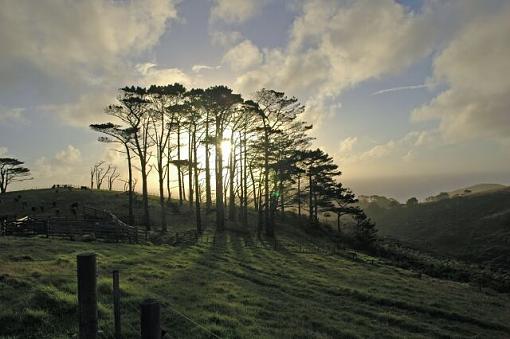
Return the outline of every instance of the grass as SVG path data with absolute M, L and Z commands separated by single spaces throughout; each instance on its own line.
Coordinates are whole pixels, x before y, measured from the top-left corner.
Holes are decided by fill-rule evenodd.
M 387 265 L 382 260 L 359 254 L 357 261 L 342 256 L 298 252 L 296 244 L 306 240 L 318 244 L 328 241 L 318 233 L 305 233 L 292 218 L 287 223 L 277 225 L 277 237 L 282 245 L 275 250 L 270 240 L 255 241 L 253 228 L 245 230 L 229 224 L 229 231 L 217 235 L 215 243 L 203 241 L 188 247 L 76 242 L 56 239 L 0 237 L 0 338 L 68 338 L 77 332 L 76 254 L 87 251 L 98 253 L 98 284 L 100 328 L 106 338 L 112 337 L 112 322 L 111 271 L 118 268 L 121 279 L 123 332 L 127 338 L 137 338 L 139 322 L 138 306 L 145 298 L 156 298 L 162 303 L 162 326 L 171 338 L 341 338 L 373 337 L 382 338 L 405 337 L 478 337 L 509 338 L 510 296 L 485 289 L 481 292 L 473 285 L 437 279 L 424 275 L 420 278 L 415 272 Z M 57 205 L 66 206 L 76 202 L 109 209 L 120 214 L 125 210 L 126 197 L 117 192 L 77 191 L 55 193 L 51 190 L 15 192 L 1 197 L 0 215 L 21 208 L 13 199 L 19 194 L 25 202 L 50 204 L 57 199 Z M 182 213 L 169 219 L 172 232 L 193 228 L 189 212 L 184 209 Z M 205 239 L 212 240 L 212 229 L 208 229 Z M 152 199 L 153 213 L 156 217 L 157 203 Z
M 419 249 L 442 255 L 453 256 L 466 261 L 482 263 L 495 268 L 500 268 L 507 271 L 510 266 L 510 188 L 500 189 L 500 190 L 478 193 L 462 197 L 457 197 L 429 203 L 423 203 L 409 207 L 398 207 L 387 209 L 370 206 L 364 210 L 377 224 L 380 235 L 392 237 L 403 241 Z
M 451 337 L 456 336 L 509 337 L 510 329 L 506 324 L 510 317 L 509 296 L 489 291 L 479 292 L 469 285 L 425 277 L 420 279 L 412 272 L 381 264 L 355 261 L 336 256 L 296 253 L 282 249 L 275 251 L 271 246 L 245 247 L 242 235 L 227 233 L 217 239 L 216 244 L 202 242 L 190 247 L 180 247 L 74 242 L 52 239 L 0 238 L 0 298 L 4 307 L 0 308 L 0 335 L 23 338 L 45 338 L 66 337 L 77 330 L 75 256 L 82 251 L 95 251 L 98 256 L 99 273 L 98 284 L 101 326 L 107 336 L 112 332 L 111 285 L 110 271 L 120 269 L 123 306 L 123 326 L 128 337 L 136 337 L 138 322 L 137 305 L 148 296 L 162 301 L 163 327 L 174 337 L 184 338 L 211 337 L 209 331 L 220 337 L 236 338 L 261 337 L 321 338 L 344 337 Z M 206 329 L 201 329 L 175 312 L 183 313 Z

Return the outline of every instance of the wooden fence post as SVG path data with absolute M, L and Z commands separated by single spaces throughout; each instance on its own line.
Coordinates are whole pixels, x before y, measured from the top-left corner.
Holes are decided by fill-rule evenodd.
M 152 299 L 146 299 L 140 306 L 141 316 L 141 320 L 140 324 L 141 328 L 141 339 L 161 339 L 160 311 L 160 304 L 156 300 Z
M 97 270 L 95 253 L 82 253 L 77 256 L 78 293 L 79 313 L 79 339 L 96 339 L 98 330 L 97 297 L 97 288 L 96 274 Z
M 119 276 L 119 271 L 114 269 L 113 274 L 113 288 L 114 310 L 114 315 L 115 339 L 121 339 L 121 326 L 120 303 L 120 299 Z

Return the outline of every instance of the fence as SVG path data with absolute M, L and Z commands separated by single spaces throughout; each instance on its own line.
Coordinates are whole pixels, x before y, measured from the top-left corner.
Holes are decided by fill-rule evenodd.
M 84 207 L 83 218 L 52 217 L 45 219 L 41 219 L 26 217 L 15 220 L 4 221 L 0 226 L 0 235 L 26 236 L 43 235 L 47 237 L 56 237 L 67 238 L 75 240 L 101 240 L 109 242 L 123 242 L 136 243 L 142 239 L 146 239 L 147 235 L 145 231 L 135 226 L 128 225 L 122 221 L 113 214 L 107 211 L 103 211 L 88 207 Z
M 170 328 L 164 326 L 169 324 L 164 322 L 168 315 L 188 323 L 191 330 L 199 331 L 201 336 L 212 338 L 220 338 L 218 336 L 168 302 L 162 302 L 149 298 L 138 303 L 131 301 L 124 302 L 121 291 L 121 272 L 117 270 L 111 271 L 112 283 L 112 292 L 110 298 L 111 309 L 113 313 L 110 317 L 114 322 L 102 326 L 98 325 L 105 322 L 100 319 L 101 312 L 98 312 L 98 300 L 106 298 L 98 292 L 97 280 L 100 270 L 97 266 L 95 253 L 82 253 L 77 256 L 77 262 L 78 326 L 78 334 L 73 335 L 81 339 L 112 338 L 116 339 L 123 338 L 157 339 L 173 337 Z

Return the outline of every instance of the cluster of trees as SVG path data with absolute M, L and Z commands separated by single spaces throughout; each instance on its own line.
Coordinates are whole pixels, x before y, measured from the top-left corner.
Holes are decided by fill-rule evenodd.
M 14 158 L 0 158 L 0 195 L 6 192 L 9 185 L 15 182 L 19 182 L 28 180 L 32 179 L 30 171 L 28 168 L 23 166 L 24 162 Z
M 106 107 L 106 114 L 116 118 L 116 122 L 89 125 L 92 129 L 103 134 L 98 141 L 121 144 L 127 160 L 130 217 L 132 221 L 133 167 L 140 171 L 144 212 L 144 223 L 150 230 L 148 200 L 148 178 L 150 170 L 155 169 L 158 179 L 162 232 L 167 231 L 166 205 L 170 200 L 173 188 L 177 192 L 180 206 L 186 202 L 195 212 L 197 229 L 200 233 L 203 227 L 202 212 L 203 207 L 206 213 L 215 212 L 217 231 L 225 229 L 225 220 L 238 221 L 244 225 L 248 224 L 248 207 L 253 208 L 258 214 L 258 234 L 265 232 L 269 237 L 274 234 L 275 216 L 285 217 L 285 210 L 292 209 L 301 216 L 307 212 L 310 224 L 317 224 L 320 212 L 329 211 L 337 214 L 339 223 L 341 216 L 348 214 L 355 216 L 358 224 L 365 228 L 371 223 L 361 210 L 352 206 L 356 201 L 355 195 L 336 180 L 341 173 L 331 157 L 320 149 L 310 149 L 312 139 L 307 132 L 313 127 L 299 118 L 305 108 L 296 99 L 274 90 L 263 89 L 257 92 L 251 100 L 246 100 L 226 86 L 215 86 L 204 89 L 186 89 L 183 85 L 176 83 L 168 86 L 129 87 L 121 88 L 117 103 Z M 177 187 L 171 187 L 171 182 L 177 181 Z
M 97 161 L 90 169 L 90 188 L 92 189 L 96 188 L 97 189 L 101 189 L 104 182 L 106 181 L 109 190 L 111 191 L 115 182 L 120 179 L 121 175 L 117 167 L 110 164 L 108 164 L 104 161 Z

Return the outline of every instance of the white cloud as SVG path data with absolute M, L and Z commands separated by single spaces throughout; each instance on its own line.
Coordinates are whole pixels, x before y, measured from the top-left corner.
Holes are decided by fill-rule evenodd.
M 388 142 L 383 144 L 377 145 L 373 147 L 367 151 L 363 152 L 359 157 L 359 160 L 364 161 L 362 160 L 374 159 L 383 158 L 381 157 L 388 156 L 395 148 L 397 143 L 393 140 L 391 140 Z
M 428 87 L 426 84 L 423 84 L 419 85 L 414 85 L 404 86 L 389 88 L 377 91 L 371 94 L 374 95 L 379 95 L 381 94 L 395 92 L 408 90 L 419 89 L 427 88 Z
M 3 146 L 0 146 L 0 156 L 4 156 L 7 155 L 8 151 L 8 148 Z
M 32 171 L 39 182 L 43 182 L 48 184 L 53 181 L 56 183 L 70 183 L 83 182 L 82 180 L 86 172 L 80 164 L 82 159 L 80 150 L 72 145 L 68 145 L 65 149 L 59 151 L 52 157 L 48 158 L 44 155 L 36 160 Z M 67 182 L 62 182 L 63 180 Z
M 95 83 L 110 74 L 118 72 L 129 58 L 154 46 L 166 29 L 168 20 L 178 18 L 174 0 L 121 1 L 96 0 L 84 1 L 49 0 L 33 1 L 27 0 L 11 1 L 1 0 L 0 4 L 2 8 L 0 12 L 0 44 L 2 48 L 2 58 L 0 62 L 0 79 L 9 74 L 12 65 L 21 62 L 27 62 L 52 76 L 56 75 L 71 80 L 78 78 L 89 83 Z
M 139 71 L 140 79 L 134 82 L 137 84 L 145 86 L 152 85 L 163 85 L 172 84 L 176 82 L 180 83 L 190 88 L 192 84 L 192 79 L 185 73 L 181 70 L 176 68 L 158 68 L 156 64 L 150 63 L 136 65 L 136 69 Z
M 263 62 L 260 67 L 247 71 L 240 71 L 235 85 L 241 92 L 250 93 L 262 87 L 279 89 L 298 97 L 308 105 L 313 104 L 317 107 L 329 107 L 326 103 L 336 100 L 342 91 L 369 79 L 378 78 L 386 74 L 398 72 L 431 53 L 436 39 L 438 29 L 430 25 L 427 9 L 420 15 L 410 12 L 393 0 L 341 2 L 322 0 L 308 0 L 302 2 L 300 13 L 295 19 L 292 26 L 288 45 L 284 48 L 276 48 L 264 50 Z M 316 122 L 324 118 L 317 109 L 307 115 L 315 115 Z
M 221 68 L 221 65 L 216 66 L 200 65 L 193 65 L 192 68 L 192 72 L 197 73 L 199 73 L 204 70 L 217 70 Z
M 24 108 L 9 108 L 1 106 L 0 107 L 0 123 L 27 123 L 28 121 L 25 116 L 25 113 L 26 109 Z
M 339 151 L 336 153 L 336 157 L 342 161 L 351 164 L 355 163 L 359 164 L 363 162 L 386 158 L 390 158 L 394 161 L 400 159 L 407 162 L 416 159 L 416 154 L 418 150 L 422 150 L 426 147 L 432 147 L 441 140 L 437 132 L 433 131 L 411 131 L 402 137 L 395 139 L 391 139 L 383 143 L 377 144 L 364 151 L 356 153 L 352 152 L 353 145 L 358 142 L 358 137 L 348 137 L 340 143 Z
M 59 152 L 55 155 L 55 159 L 60 162 L 67 164 L 72 164 L 77 162 L 81 160 L 81 154 L 80 150 L 75 147 L 71 145 L 68 145 L 67 148 Z
M 434 74 L 436 82 L 444 82 L 449 87 L 427 104 L 414 110 L 412 114 L 413 119 L 417 121 L 435 119 L 440 121 L 440 130 L 444 136 L 451 140 L 459 140 L 478 137 L 510 138 L 510 77 L 506 75 L 510 69 L 510 45 L 509 41 L 510 31 L 510 4 L 506 3 L 497 13 L 490 16 L 481 16 L 475 20 L 471 20 L 459 34 L 440 54 L 434 61 Z
M 109 117 L 103 112 L 106 106 L 115 102 L 116 89 L 100 90 L 93 91 L 83 94 L 76 100 L 72 102 L 62 104 L 44 105 L 37 107 L 41 110 L 51 114 L 55 114 L 67 124 L 78 127 L 88 128 L 89 124 L 105 122 L 109 121 Z
M 211 21 L 218 21 L 220 20 L 229 23 L 240 23 L 244 22 L 259 13 L 260 9 L 266 4 L 266 0 L 215 0 L 214 4 L 211 9 L 210 18 Z
M 255 67 L 261 64 L 263 60 L 263 56 L 259 49 L 252 42 L 248 40 L 244 40 L 244 41 L 227 51 L 223 58 L 223 62 L 229 65 L 232 70 L 239 72 L 246 71 Z
M 358 141 L 357 137 L 348 137 L 341 142 L 339 146 L 339 153 L 342 154 L 347 154 L 351 152 L 355 143 Z

